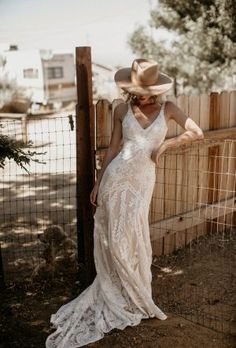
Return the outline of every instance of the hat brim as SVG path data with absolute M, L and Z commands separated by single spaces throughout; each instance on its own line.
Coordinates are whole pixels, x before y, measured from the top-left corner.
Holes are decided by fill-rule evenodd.
M 172 79 L 167 75 L 163 73 L 159 73 L 158 79 L 155 85 L 147 86 L 139 86 L 132 83 L 131 78 L 131 67 L 126 67 L 128 68 L 124 68 L 120 69 L 115 73 L 114 78 L 116 84 L 122 89 L 128 92 L 140 95 L 156 95 L 161 94 L 169 90 L 173 85 L 173 79 Z

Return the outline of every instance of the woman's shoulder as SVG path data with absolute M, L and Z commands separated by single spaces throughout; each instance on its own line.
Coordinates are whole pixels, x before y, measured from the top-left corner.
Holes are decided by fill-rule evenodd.
M 175 111 L 177 107 L 177 106 L 174 102 L 170 100 L 167 100 L 163 102 L 164 106 L 163 105 L 164 109 L 164 113 L 166 117 L 167 121 L 172 117 L 172 115 Z
M 121 101 L 120 103 L 115 106 L 114 111 L 114 117 L 120 119 L 121 123 L 128 110 L 128 106 L 129 106 L 127 102 Z

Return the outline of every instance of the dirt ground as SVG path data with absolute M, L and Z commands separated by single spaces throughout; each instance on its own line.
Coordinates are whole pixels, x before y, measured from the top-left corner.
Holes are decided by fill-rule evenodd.
M 201 237 L 188 248 L 181 249 L 169 256 L 153 257 L 153 297 L 157 305 L 169 316 L 164 322 L 157 319 L 144 319 L 138 326 L 128 327 L 123 330 L 115 329 L 105 335 L 103 339 L 86 346 L 96 348 L 124 347 L 157 348 L 183 348 L 202 347 L 213 348 L 236 347 L 235 342 L 236 335 L 235 314 L 236 280 L 235 268 L 236 264 L 236 257 L 235 230 L 230 233 L 209 235 Z M 54 332 L 49 323 L 50 314 L 55 312 L 61 305 L 78 295 L 80 291 L 77 285 L 75 275 L 67 273 L 54 281 L 42 280 L 37 283 L 14 284 L 10 283 L 1 295 L 1 301 L 0 314 L 1 318 L 0 327 L 0 348 L 18 348 L 45 347 L 44 343 L 49 333 Z

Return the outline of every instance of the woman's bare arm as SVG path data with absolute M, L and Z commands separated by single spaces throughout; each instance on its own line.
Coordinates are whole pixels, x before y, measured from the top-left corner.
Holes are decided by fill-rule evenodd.
M 119 152 L 122 139 L 123 135 L 122 134 L 122 118 L 124 114 L 127 110 L 127 107 L 125 103 L 121 103 L 115 107 L 114 111 L 113 124 L 113 128 L 110 142 L 109 147 L 103 160 L 102 167 L 98 174 L 96 183 L 95 184 L 99 186 L 102 177 L 105 170 L 108 165 L 112 160 Z
M 177 105 L 170 101 L 168 101 L 166 106 L 167 110 L 167 114 L 169 115 L 169 119 L 174 119 L 180 126 L 186 130 L 184 133 L 171 139 L 166 139 L 165 143 L 166 148 L 171 147 L 175 147 L 180 145 L 185 144 L 191 141 L 199 139 L 203 139 L 204 137 L 203 131 L 201 129 L 191 118 L 186 116 L 184 113 Z
M 171 101 L 167 101 L 166 104 L 165 109 L 168 119 L 174 119 L 180 126 L 186 130 L 185 132 L 173 138 L 165 140 L 159 148 L 153 151 L 151 157 L 154 162 L 156 162 L 158 156 L 168 148 L 171 147 L 177 147 L 195 140 L 205 138 L 202 130 L 191 118 L 186 116 L 182 110 L 174 103 Z

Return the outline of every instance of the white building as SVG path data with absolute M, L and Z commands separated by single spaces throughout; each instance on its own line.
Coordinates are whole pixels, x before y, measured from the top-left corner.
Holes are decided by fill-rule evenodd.
M 34 103 L 51 104 L 58 102 L 76 101 L 76 95 L 75 72 L 74 57 L 72 53 L 59 53 L 41 50 L 25 50 L 12 49 L 2 51 L 1 55 L 5 60 L 5 64 L 1 74 L 7 75 L 10 80 L 15 80 L 16 85 L 20 88 L 24 90 L 24 94 L 31 99 Z
M 27 50 L 20 50 L 15 46 L 11 46 L 7 49 L 0 46 L 0 56 L 5 58 L 5 65 L 0 71 L 0 79 L 4 75 L 10 80 L 14 80 L 17 87 L 24 91 L 24 95 L 30 98 L 32 102 L 45 105 L 50 104 L 60 103 L 77 100 L 76 86 L 75 58 L 73 53 L 63 52 L 63 50 L 39 50 L 35 49 Z M 94 62 L 92 63 L 93 85 L 93 93 L 94 101 L 103 98 L 111 101 L 119 96 L 118 90 L 114 81 L 114 76 L 115 72 L 113 68 L 109 67 Z

